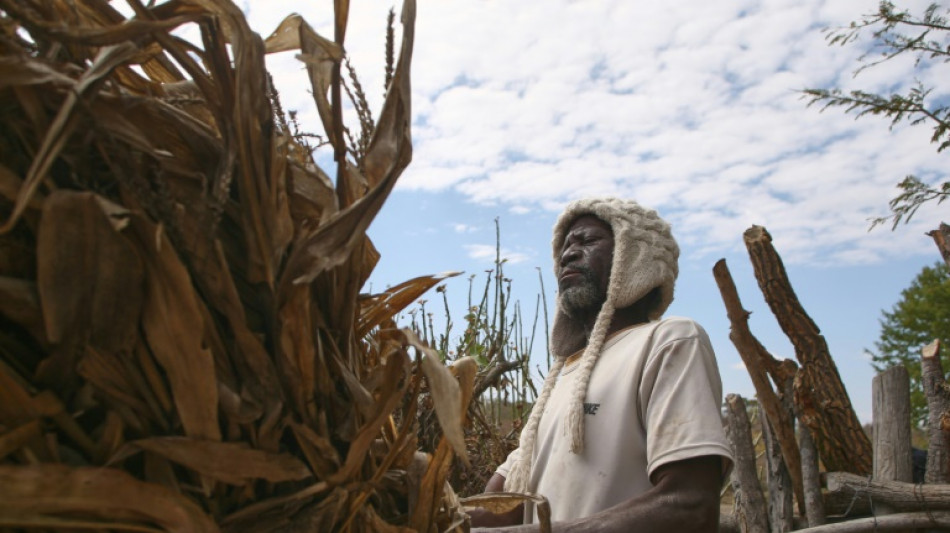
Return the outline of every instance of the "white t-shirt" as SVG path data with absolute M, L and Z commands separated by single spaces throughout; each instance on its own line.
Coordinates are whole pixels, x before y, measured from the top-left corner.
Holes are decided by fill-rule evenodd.
M 722 386 L 711 344 L 704 330 L 692 320 L 673 317 L 638 325 L 614 333 L 606 342 L 592 373 L 585 400 L 585 447 L 582 455 L 570 452 L 570 438 L 564 428 L 578 362 L 565 364 L 540 421 L 528 491 L 548 497 L 554 521 L 590 516 L 651 489 L 650 474 L 661 465 L 698 456 L 717 455 L 724 458 L 724 470 L 732 464 L 732 452 L 721 423 Z M 506 477 L 520 452 L 517 448 L 496 471 Z M 525 503 L 525 523 L 537 521 L 532 504 Z

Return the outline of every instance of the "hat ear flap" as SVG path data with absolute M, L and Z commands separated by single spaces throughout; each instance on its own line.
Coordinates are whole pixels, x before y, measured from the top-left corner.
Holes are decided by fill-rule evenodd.
M 552 354 L 557 357 L 567 357 L 585 347 L 587 343 L 587 333 L 581 321 L 571 319 L 558 305 L 558 307 L 554 318 L 550 338 L 550 349 Z

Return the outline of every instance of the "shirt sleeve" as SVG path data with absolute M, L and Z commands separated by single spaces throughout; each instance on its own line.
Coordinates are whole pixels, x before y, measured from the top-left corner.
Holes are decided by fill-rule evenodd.
M 511 452 L 503 463 L 497 467 L 495 473 L 499 474 L 507 479 L 509 473 L 511 469 L 515 463 L 520 457 L 520 452 L 521 452 L 520 448 L 516 448 Z
M 644 422 L 647 436 L 647 471 L 650 476 L 657 467 L 676 461 L 708 455 L 722 456 L 724 476 L 732 466 L 732 452 L 724 431 L 721 414 L 722 394 L 721 380 L 712 347 L 707 335 L 697 323 L 681 318 L 658 329 L 653 338 L 653 349 L 646 363 L 640 388 L 641 418 Z

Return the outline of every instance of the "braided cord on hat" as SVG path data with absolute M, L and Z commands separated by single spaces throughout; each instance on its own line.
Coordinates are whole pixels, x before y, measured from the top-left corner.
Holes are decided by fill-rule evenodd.
M 521 433 L 519 442 L 520 456 L 509 472 L 504 484 L 505 491 L 523 493 L 527 492 L 534 452 L 540 420 L 549 398 L 563 366 L 565 358 L 557 357 L 544 382 L 541 393 L 537 399 L 526 424 Z
M 571 451 L 576 454 L 582 453 L 584 449 L 584 402 L 593 369 L 600 355 L 615 311 L 609 297 L 599 312 L 587 346 L 580 360 L 568 409 L 566 430 L 571 439 Z

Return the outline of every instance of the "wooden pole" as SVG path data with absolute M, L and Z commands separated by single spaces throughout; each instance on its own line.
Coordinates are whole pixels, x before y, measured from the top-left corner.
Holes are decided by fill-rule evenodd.
M 950 266 L 950 226 L 942 222 L 938 228 L 927 233 L 933 238 L 945 262 Z
M 727 431 L 735 456 L 735 463 L 732 475 L 732 482 L 735 500 L 735 517 L 740 529 L 743 533 L 769 533 L 769 526 L 765 500 L 756 472 L 755 460 L 756 456 L 752 441 L 750 425 L 744 401 L 740 395 L 730 394 L 726 396 L 726 405 L 729 412 Z
M 780 257 L 773 247 L 769 233 L 762 226 L 753 226 L 744 233 L 744 238 L 760 289 L 783 331 L 794 346 L 797 359 L 801 365 L 795 380 L 795 401 L 802 410 L 802 420 L 811 430 L 822 460 L 828 470 L 867 474 L 871 472 L 872 454 L 870 441 L 864 433 L 825 341 L 819 329 L 805 311 L 792 288 Z
M 950 511 L 950 485 L 932 485 L 893 481 L 881 481 L 842 472 L 826 473 L 827 478 L 829 510 L 833 508 L 838 511 L 843 505 L 851 508 L 848 517 L 868 510 L 871 502 L 876 509 L 879 504 L 884 504 L 897 512 L 940 511 Z
M 771 423 L 766 416 L 761 416 L 760 421 L 764 439 L 766 463 L 766 476 L 769 500 L 768 504 L 770 529 L 771 533 L 786 533 L 792 530 L 794 513 L 792 484 L 789 472 L 783 460 L 780 444 Z M 791 395 L 792 379 L 788 378 L 786 385 L 789 395 L 783 395 L 781 409 L 791 412 Z
M 805 424 L 799 424 L 798 429 L 798 441 L 802 463 L 802 477 L 805 499 L 806 516 L 808 527 L 826 524 L 826 514 L 823 495 L 822 494 L 817 451 L 809 429 Z M 795 413 L 798 417 L 798 408 Z
M 928 406 L 928 437 L 929 443 L 925 479 L 925 483 L 947 483 L 950 479 L 950 458 L 950 400 L 950 393 L 947 389 L 940 357 L 940 342 L 938 338 L 922 349 L 921 358 L 921 369 L 922 383 Z
M 910 431 L 910 415 L 909 378 L 906 368 L 899 365 L 885 370 L 872 379 L 873 413 L 873 441 L 874 445 L 873 468 L 873 479 L 880 481 L 893 481 L 912 482 L 912 461 Z M 885 503 L 877 503 L 872 510 L 875 516 L 892 514 L 896 511 Z
M 950 529 L 950 512 L 930 513 L 922 512 L 918 513 L 897 514 L 888 516 L 857 519 L 845 522 L 825 525 L 799 530 L 800 533 L 871 533 L 901 531 L 912 530 L 918 528 L 938 528 L 942 530 Z
M 873 427 L 872 432 L 874 444 L 873 479 L 883 481 L 895 481 L 912 482 L 912 467 L 910 437 L 910 419 L 909 376 L 905 367 L 898 365 L 885 370 L 872 379 L 873 411 Z
M 748 325 L 748 312 L 744 310 L 725 260 L 721 259 L 714 266 L 713 273 L 725 305 L 730 323 L 730 337 L 746 367 L 756 391 L 758 401 L 774 430 L 790 477 L 800 514 L 804 515 L 804 494 L 801 470 L 801 459 L 795 436 L 793 419 L 788 411 L 782 408 L 782 401 L 769 382 L 768 373 L 776 383 L 785 383 L 794 377 L 797 370 L 795 363 L 789 360 L 777 361 L 752 334 Z

